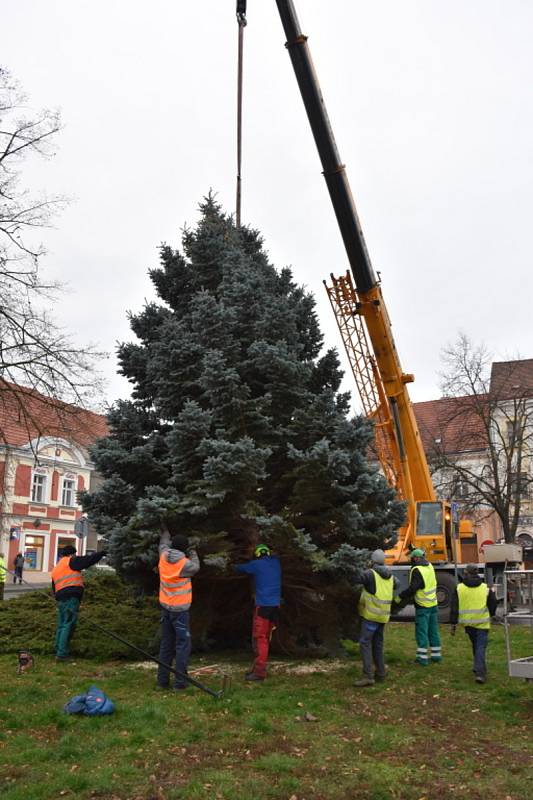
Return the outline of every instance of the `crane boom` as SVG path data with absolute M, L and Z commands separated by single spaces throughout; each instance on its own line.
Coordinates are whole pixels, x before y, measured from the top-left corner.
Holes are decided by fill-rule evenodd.
M 388 554 L 388 560 L 397 563 L 407 560 L 407 549 L 417 545 L 426 547 L 427 557 L 433 561 L 457 560 L 458 519 L 452 522 L 449 503 L 438 501 L 407 387 L 415 378 L 402 370 L 380 284 L 373 269 L 357 213 L 345 167 L 341 161 L 307 42 L 299 24 L 293 0 L 276 0 L 286 38 L 286 43 L 322 165 L 324 175 L 351 269 L 344 277 L 333 278 L 331 287 L 326 286 L 366 414 L 375 422 L 377 451 L 386 477 L 407 505 L 407 524 L 400 530 L 398 543 Z M 467 534 L 467 525 L 462 527 Z

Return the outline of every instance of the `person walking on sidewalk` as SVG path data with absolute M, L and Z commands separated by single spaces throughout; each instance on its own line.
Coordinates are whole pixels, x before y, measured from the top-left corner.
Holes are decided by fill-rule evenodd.
M 414 601 L 415 609 L 415 633 L 417 648 L 415 662 L 422 666 L 427 666 L 430 658 L 432 662 L 440 662 L 442 658 L 441 644 L 438 621 L 438 605 L 436 592 L 437 584 L 435 571 L 432 565 L 426 560 L 424 551 L 419 548 L 415 548 L 410 555 L 412 565 L 409 575 L 409 587 L 400 593 L 400 598 L 405 605 Z
M 81 556 L 76 555 L 76 547 L 69 545 L 61 549 L 61 557 L 51 572 L 52 588 L 57 606 L 57 614 L 55 643 L 56 661 L 64 661 L 68 659 L 70 642 L 76 627 L 80 604 L 84 593 L 84 582 L 81 572 L 97 563 L 106 553 L 102 551 L 91 555 Z
M 4 591 L 7 572 L 5 565 L 4 558 L 4 554 L 0 552 L 0 601 L 3 601 L 4 597 Z
M 468 564 L 465 569 L 462 582 L 458 584 L 452 598 L 450 612 L 451 633 L 454 637 L 457 623 L 463 625 L 472 645 L 473 657 L 473 670 L 476 682 L 482 684 L 486 682 L 487 669 L 486 664 L 486 653 L 491 622 L 490 618 L 495 615 L 498 603 L 495 593 L 490 589 L 478 573 L 478 567 L 474 564 Z
M 384 642 L 384 629 L 390 617 L 392 603 L 400 601 L 397 594 L 399 584 L 398 579 L 392 575 L 391 571 L 385 564 L 385 555 L 382 549 L 373 551 L 371 558 L 371 568 L 362 573 L 360 580 L 363 588 L 359 602 L 359 612 L 361 619 L 361 627 L 359 641 L 361 656 L 363 664 L 363 677 L 354 683 L 356 687 L 362 687 L 374 685 L 375 681 L 385 681 Z
M 252 638 L 255 657 L 253 667 L 245 676 L 246 681 L 262 681 L 266 678 L 269 647 L 272 634 L 278 624 L 281 599 L 281 567 L 279 558 L 272 555 L 269 547 L 263 543 L 255 548 L 253 560 L 246 563 L 235 566 L 236 571 L 253 576 L 255 585 L 255 608 L 252 626 Z
M 162 633 L 159 655 L 159 660 L 170 667 L 175 658 L 175 670 L 182 675 L 175 674 L 174 689 L 180 691 L 186 689 L 188 685 L 183 676 L 187 674 L 191 648 L 190 623 L 190 610 L 192 602 L 192 588 L 191 577 L 198 572 L 200 565 L 196 551 L 190 547 L 188 537 L 177 533 L 171 540 L 169 530 L 164 530 L 160 537 L 158 570 L 160 581 L 159 600 L 162 611 L 161 619 Z M 157 675 L 157 686 L 164 689 L 169 687 L 170 679 L 170 670 L 159 664 Z
M 19 552 L 15 557 L 13 564 L 14 568 L 13 582 L 15 585 L 18 578 L 20 584 L 22 584 L 23 567 L 24 567 L 25 558 L 22 553 Z

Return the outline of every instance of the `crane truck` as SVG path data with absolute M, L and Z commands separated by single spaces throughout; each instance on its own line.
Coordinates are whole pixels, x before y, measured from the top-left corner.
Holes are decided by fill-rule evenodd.
M 373 268 L 357 213 L 345 167 L 341 161 L 307 43 L 298 20 L 293 0 L 276 0 L 286 38 L 286 44 L 322 165 L 323 172 L 351 269 L 338 278 L 331 275 L 331 284 L 324 281 L 366 416 L 374 422 L 376 450 L 384 475 L 406 505 L 406 522 L 398 532 L 397 542 L 386 552 L 386 560 L 404 588 L 408 581 L 410 550 L 422 547 L 437 574 L 437 594 L 441 619 L 446 619 L 457 577 L 462 571 L 462 541 L 475 539 L 471 521 L 460 517 L 458 503 L 437 498 L 408 389 L 415 376 L 402 370 L 380 282 Z M 505 564 L 495 563 L 487 572 L 490 584 L 498 584 Z

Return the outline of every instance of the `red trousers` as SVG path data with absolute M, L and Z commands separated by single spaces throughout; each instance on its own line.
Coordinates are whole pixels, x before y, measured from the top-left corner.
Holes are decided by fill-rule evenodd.
M 270 639 L 273 631 L 276 627 L 275 623 L 258 615 L 257 607 L 254 613 L 252 635 L 254 652 L 256 656 L 252 671 L 257 675 L 264 678 L 266 675 L 266 668 L 268 659 Z

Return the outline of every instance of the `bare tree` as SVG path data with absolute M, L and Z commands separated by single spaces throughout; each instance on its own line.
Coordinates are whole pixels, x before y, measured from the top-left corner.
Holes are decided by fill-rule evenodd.
M 29 156 L 51 157 L 56 136 L 61 126 L 59 112 L 51 110 L 33 112 L 27 109 L 25 96 L 7 70 L 0 68 L 0 403 L 7 393 L 10 408 L 24 403 L 26 395 L 13 387 L 24 386 L 45 398 L 57 398 L 72 403 L 87 404 L 95 394 L 94 360 L 101 355 L 93 346 L 77 347 L 69 334 L 56 324 L 48 309 L 56 299 L 61 287 L 57 282 L 44 280 L 38 265 L 46 250 L 38 238 L 42 229 L 50 225 L 53 216 L 65 203 L 65 198 L 32 193 L 21 184 L 21 167 Z
M 514 542 L 521 515 L 529 506 L 533 485 L 533 472 L 530 461 L 533 444 L 533 360 L 515 360 L 493 363 L 490 354 L 483 345 L 474 345 L 465 334 L 460 334 L 456 342 L 442 352 L 443 369 L 441 387 L 444 397 L 440 402 L 438 426 L 431 434 L 432 445 L 429 454 L 439 489 L 459 498 L 464 509 L 481 517 L 495 513 L 499 519 L 505 541 Z

